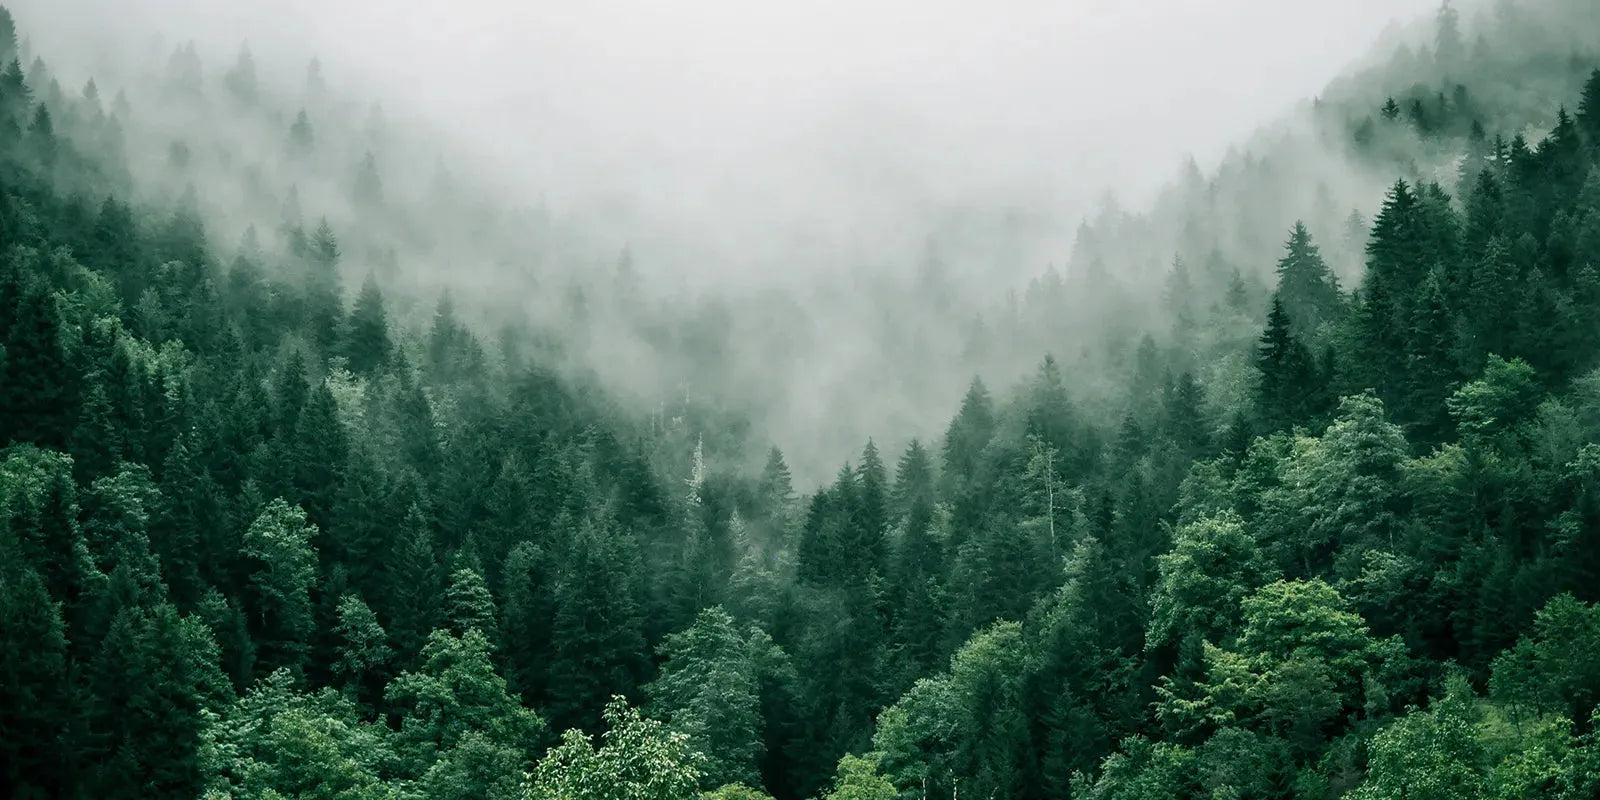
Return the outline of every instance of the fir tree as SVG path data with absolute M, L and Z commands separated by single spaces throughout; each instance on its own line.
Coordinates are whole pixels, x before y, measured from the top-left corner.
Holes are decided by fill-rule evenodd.
M 302 158 L 309 157 L 315 148 L 315 134 L 311 123 L 305 110 L 301 109 L 298 113 L 294 122 L 289 129 L 288 149 L 291 157 Z
M 381 292 L 374 277 L 369 273 L 363 284 L 350 316 L 346 355 L 351 369 L 360 374 L 368 374 L 387 364 L 392 345 L 389 339 L 389 328 Z
M 1267 325 L 1260 339 L 1256 362 L 1259 379 L 1256 394 L 1256 405 L 1259 418 L 1267 430 L 1281 430 L 1306 420 L 1316 407 L 1315 397 L 1319 393 L 1314 366 L 1310 353 L 1292 331 L 1290 321 L 1281 301 L 1275 296 L 1268 316 Z
M 1277 296 L 1288 316 L 1295 334 L 1303 340 L 1312 340 L 1318 337 L 1323 325 L 1338 320 L 1341 300 L 1337 279 L 1327 265 L 1303 223 L 1297 222 L 1285 246 L 1286 253 L 1277 264 Z

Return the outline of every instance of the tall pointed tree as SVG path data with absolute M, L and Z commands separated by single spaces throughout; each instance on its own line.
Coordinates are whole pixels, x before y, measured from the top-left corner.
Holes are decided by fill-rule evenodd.
M 1287 313 L 1294 333 L 1303 340 L 1316 341 L 1323 325 L 1338 319 L 1341 299 L 1337 278 L 1324 260 L 1305 225 L 1297 221 L 1285 245 L 1285 253 L 1277 265 L 1278 286 L 1277 295 Z

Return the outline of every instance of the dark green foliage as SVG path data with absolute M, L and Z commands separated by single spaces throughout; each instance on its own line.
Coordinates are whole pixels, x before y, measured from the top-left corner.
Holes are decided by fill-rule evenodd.
M 1292 331 L 1303 340 L 1314 341 L 1320 339 L 1323 326 L 1337 320 L 1341 310 L 1341 297 L 1337 279 L 1328 266 L 1303 223 L 1297 222 L 1285 246 L 1286 253 L 1277 265 L 1278 284 L 1276 294 L 1290 320 Z
M 0 701 L 0 761 L 4 763 L 3 779 L 7 796 L 17 798 L 53 797 L 72 784 L 73 777 L 67 772 L 68 762 L 60 742 L 62 715 L 68 702 L 70 688 L 67 679 L 67 641 L 58 603 L 54 603 L 38 573 L 27 567 L 10 566 L 0 573 L 0 634 L 7 646 L 0 650 L 0 675 L 4 675 Z
M 1266 431 L 1282 430 L 1297 421 L 1306 419 L 1319 409 L 1322 388 L 1310 351 L 1293 332 L 1290 318 L 1279 298 L 1275 296 L 1267 320 L 1267 326 L 1260 339 L 1256 361 L 1259 378 L 1256 393 L 1256 406 L 1258 418 Z
M 9 442 L 32 442 L 46 446 L 63 446 L 72 432 L 72 413 L 76 406 L 72 374 L 63 348 L 54 296 L 43 286 L 29 282 L 18 291 L 13 305 L 8 308 L 0 325 L 3 330 L 4 361 L 0 365 L 0 439 Z
M 890 422 L 828 481 L 790 463 L 751 421 L 770 411 L 691 380 L 647 415 L 587 373 L 623 332 L 645 340 L 652 380 L 737 364 L 752 309 L 653 306 L 629 261 L 599 282 L 545 271 L 562 244 L 550 221 L 527 219 L 540 280 L 562 312 L 528 321 L 521 305 L 446 290 L 417 326 L 421 261 L 452 256 L 437 228 L 497 231 L 492 205 L 460 220 L 449 184 L 420 206 L 379 173 L 408 155 L 376 113 L 358 141 L 313 64 L 300 109 L 280 104 L 248 50 L 208 83 L 195 44 L 180 45 L 151 87 L 127 71 L 128 96 L 161 95 L 157 108 L 62 92 L 41 58 L 25 70 L 10 14 L 0 19 L 0 330 L 0 721 L 0 793 L 8 797 L 693 798 L 1059 798 L 1596 797 L 1600 555 L 1600 82 L 1589 51 L 1519 53 L 1545 14 L 1575 25 L 1586 8 L 1550 1 L 1538 14 L 1511 6 L 1470 46 L 1447 3 L 1431 47 L 1320 99 L 1310 112 L 1322 137 L 1355 136 L 1356 181 L 1255 148 L 1209 177 L 1192 168 L 1151 214 L 1109 213 L 1080 230 L 1071 265 L 963 332 L 972 361 L 943 363 L 894 336 L 928 336 L 896 306 L 868 346 L 925 372 L 866 373 L 838 408 L 910 377 L 980 370 L 936 446 L 909 438 L 917 429 Z M 222 113 L 288 144 L 292 189 L 186 115 Z M 971 311 L 933 267 L 906 299 L 941 323 Z M 1369 225 L 1349 207 L 1379 200 L 1334 194 L 1375 174 L 1399 175 Z M 1583 84 L 1573 114 L 1542 104 Z M 371 270 L 347 308 L 344 271 Z M 778 316 L 760 322 L 797 337 L 805 326 Z M 235 250 L 216 234 L 253 223 Z
M 389 338 L 389 329 L 381 292 L 373 276 L 369 275 L 362 287 L 350 316 L 346 355 L 350 368 L 356 372 L 365 374 L 373 372 L 388 362 L 392 345 Z

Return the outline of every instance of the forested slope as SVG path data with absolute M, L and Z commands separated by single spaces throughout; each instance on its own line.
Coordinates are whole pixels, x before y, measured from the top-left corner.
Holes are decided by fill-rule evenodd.
M 119 130 L 136 108 L 55 86 L 41 60 L 24 70 L 8 15 L 0 23 L 0 388 L 0 722 L 0 793 L 13 797 L 760 798 L 1267 798 L 1596 797 L 1600 765 L 1600 342 L 1600 53 L 1529 47 L 1526 31 L 1595 24 L 1576 2 L 1506 10 L 1471 48 L 1445 12 L 1432 52 L 1386 61 L 1317 104 L 1315 133 L 1391 184 L 1368 221 L 1331 207 L 1267 230 L 1248 211 L 1293 168 L 1247 154 L 1143 216 L 1110 214 L 1084 228 L 1066 277 L 1048 276 L 982 347 L 1041 345 L 1034 376 L 1012 391 L 973 381 L 942 438 L 886 454 L 870 441 L 814 493 L 798 495 L 779 449 L 749 475 L 706 455 L 753 438 L 742 417 L 690 406 L 644 416 L 571 364 L 568 322 L 536 319 L 486 338 L 444 294 L 431 314 L 396 314 L 380 270 L 353 287 L 343 241 L 377 253 L 389 231 L 272 210 L 237 248 L 219 245 L 197 191 L 152 186 L 144 144 L 128 149 Z M 1119 241 L 1162 249 L 1159 293 Z M 1273 252 L 1242 268 L 1204 254 L 1248 252 L 1268 240 Z M 286 159 L 307 142 L 301 119 L 287 119 Z M 1057 320 L 1049 310 L 1099 307 L 1105 316 Z M 684 344 L 686 359 L 733 343 Z M 187 158 L 174 144 L 158 174 Z M 1513 99 L 1554 94 L 1548 109 Z M 1296 183 L 1281 198 L 1320 194 Z

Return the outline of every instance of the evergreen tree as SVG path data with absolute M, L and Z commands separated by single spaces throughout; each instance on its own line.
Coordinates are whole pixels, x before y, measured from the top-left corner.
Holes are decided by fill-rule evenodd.
M 338 241 L 326 219 L 322 219 L 314 231 L 308 244 L 307 259 L 309 271 L 305 303 L 307 323 L 313 343 L 324 353 L 331 352 L 339 339 L 344 322 L 344 312 L 338 270 L 340 255 Z
M 444 587 L 442 570 L 435 544 L 435 533 L 419 505 L 412 503 L 400 529 L 397 545 L 392 549 L 388 564 L 384 596 L 389 598 L 389 630 L 402 658 L 410 659 L 419 651 L 428 634 L 434 627 L 440 611 L 436 603 Z
M 297 158 L 306 158 L 312 153 L 315 147 L 315 134 L 306 112 L 303 108 L 298 113 L 294 122 L 289 129 L 288 149 L 291 156 Z
M 370 374 L 387 363 L 392 346 L 389 337 L 389 326 L 381 292 L 373 275 L 369 274 L 365 280 L 350 315 L 346 354 L 350 368 L 359 374 Z
M 1303 340 L 1316 341 L 1324 324 L 1334 322 L 1339 316 L 1341 300 L 1337 279 L 1322 257 L 1303 223 L 1297 221 L 1285 246 L 1286 252 L 1277 265 L 1278 284 L 1276 294 L 1288 316 L 1295 334 Z
M 65 444 L 71 432 L 71 410 L 76 406 L 71 379 L 73 372 L 63 349 L 54 299 L 39 286 L 29 286 L 22 291 L 5 331 L 3 342 L 5 357 L 0 367 L 0 440 L 58 446 Z
M 259 94 L 254 58 L 248 46 L 243 46 L 240 50 L 234 65 L 224 76 L 224 84 L 235 101 L 244 106 L 249 107 L 256 105 Z
M 303 510 L 274 498 L 251 525 L 243 540 L 243 554 L 251 563 L 251 617 L 254 635 L 259 645 L 259 661 L 264 674 L 282 667 L 298 670 L 304 666 L 308 651 L 308 641 L 315 628 L 310 594 L 316 583 L 316 551 L 312 544 L 318 529 L 307 521 Z
M 636 556 L 622 536 L 594 523 L 585 523 L 576 533 L 555 586 L 555 612 L 551 625 L 552 656 L 549 665 L 550 718 L 561 727 L 592 723 L 592 715 L 603 704 L 608 692 L 636 687 L 645 655 L 641 611 L 632 581 Z
M 1600 69 L 1596 69 L 1590 75 L 1584 85 L 1578 108 L 1577 123 L 1592 146 L 1600 145 Z
M 1311 355 L 1292 331 L 1290 320 L 1281 301 L 1274 296 L 1266 327 L 1260 339 L 1256 362 L 1259 379 L 1256 394 L 1256 408 L 1260 421 L 1267 430 L 1281 430 L 1304 421 L 1317 410 L 1317 397 L 1320 391 Z
M 469 630 L 478 630 L 492 644 L 497 631 L 495 603 L 480 574 L 472 568 L 459 568 L 453 573 L 444 597 L 446 607 L 444 617 L 450 628 L 460 636 Z
M 718 606 L 701 612 L 688 629 L 668 636 L 659 649 L 664 659 L 659 676 L 645 687 L 652 713 L 689 738 L 690 745 L 707 757 L 703 763 L 702 786 L 711 787 L 734 783 L 760 785 L 757 763 L 763 750 L 758 677 L 750 643 L 736 627 L 733 619 Z
M 363 157 L 361 162 L 356 171 L 352 189 L 352 196 L 358 205 L 370 208 L 379 206 L 383 201 L 382 183 L 374 156 L 371 152 L 366 152 Z
M 0 570 L 0 643 L 0 672 L 4 687 L 0 694 L 0 750 L 1 777 L 8 797 L 21 798 L 59 796 L 75 781 L 66 771 L 68 761 L 60 736 L 70 692 L 65 632 L 58 603 L 53 602 L 39 573 L 23 564 L 11 564 Z M 0 23 L 10 22 L 7 14 Z
M 387 643 L 387 635 L 372 610 L 357 595 L 345 595 L 339 602 L 337 623 L 335 633 L 339 640 L 338 654 L 331 670 L 335 679 L 360 702 L 369 703 L 378 697 L 387 677 L 387 667 L 392 655 L 392 650 Z

